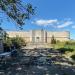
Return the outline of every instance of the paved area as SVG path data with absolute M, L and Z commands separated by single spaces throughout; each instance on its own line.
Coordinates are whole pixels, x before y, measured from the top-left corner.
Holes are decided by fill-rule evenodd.
M 7 59 L 7 62 L 3 63 L 0 64 L 0 75 L 75 75 L 75 67 L 73 62 L 68 60 L 68 59 L 65 58 L 60 55 L 62 54 L 58 51 L 50 49 L 46 48 L 48 49 L 43 48 L 43 49 L 41 48 L 40 48 L 33 50 L 34 49 L 28 50 L 24 50 L 24 55 L 20 57 L 9 61 Z M 66 63 L 62 65 L 60 63 L 62 62 L 62 63 Z M 59 62 L 57 65 L 56 62 Z
M 30 43 L 26 45 L 27 46 L 23 48 L 25 49 L 29 49 L 40 48 L 50 48 L 52 46 L 50 44 L 46 43 Z

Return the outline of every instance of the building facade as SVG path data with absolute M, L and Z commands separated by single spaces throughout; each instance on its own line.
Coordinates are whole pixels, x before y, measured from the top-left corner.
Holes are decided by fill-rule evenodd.
M 2 53 L 4 48 L 3 47 L 3 43 L 5 32 L 0 26 L 0 53 Z
M 10 38 L 15 37 L 17 36 L 22 38 L 28 43 L 50 43 L 51 41 L 52 36 L 54 36 L 55 39 L 61 41 L 68 41 L 70 38 L 70 33 L 67 31 L 55 32 L 57 31 L 54 32 L 42 30 L 31 30 L 29 31 L 7 31 L 7 35 L 8 34 Z

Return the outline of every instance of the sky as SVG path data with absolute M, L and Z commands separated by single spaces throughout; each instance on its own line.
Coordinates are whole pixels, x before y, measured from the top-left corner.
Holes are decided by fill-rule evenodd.
M 34 6 L 32 7 L 36 7 L 35 11 L 35 15 L 31 17 L 31 18 L 30 20 L 26 20 L 25 23 L 24 27 L 23 25 L 23 30 L 30 30 L 43 29 L 49 31 L 69 31 L 70 33 L 70 37 L 71 39 L 75 39 L 75 0 L 21 0 L 24 1 L 26 3 L 30 3 Z M 1 25 L 2 28 L 6 30 L 19 30 L 18 26 L 11 20 L 12 21 L 7 20 L 9 21 L 6 20 L 5 15 L 0 15 L 1 18 L 2 16 L 4 20 L 3 21 Z

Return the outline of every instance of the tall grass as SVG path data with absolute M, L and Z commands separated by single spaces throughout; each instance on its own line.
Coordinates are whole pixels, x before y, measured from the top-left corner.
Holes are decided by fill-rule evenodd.
M 65 51 L 74 51 L 75 49 L 75 41 L 68 41 L 60 42 L 60 41 L 56 43 L 54 47 L 54 49 L 61 50 L 61 49 Z

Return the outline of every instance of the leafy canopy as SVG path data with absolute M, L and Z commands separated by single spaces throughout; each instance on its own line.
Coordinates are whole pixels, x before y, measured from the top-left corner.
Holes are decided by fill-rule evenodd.
M 29 19 L 31 15 L 34 15 L 34 9 L 31 4 L 26 4 L 23 2 L 21 1 L 23 0 L 0 0 L 0 10 L 4 11 L 4 13 L 8 16 L 10 16 L 8 17 L 12 19 L 20 26 L 22 26 L 26 23 L 24 21 L 27 19 Z
M 56 38 L 55 40 L 54 35 L 52 35 L 51 40 L 51 44 L 56 44 Z

